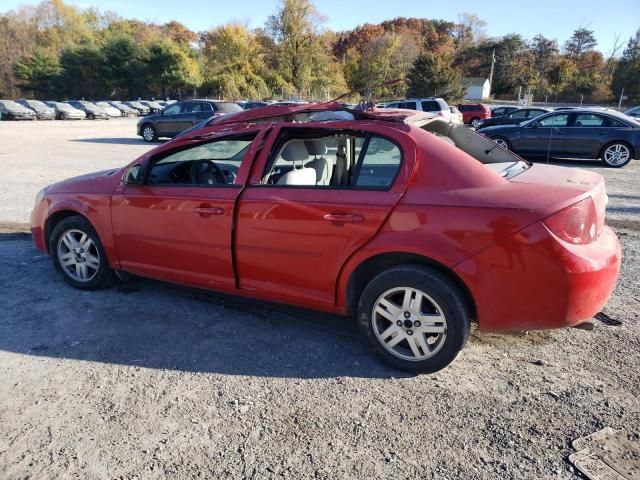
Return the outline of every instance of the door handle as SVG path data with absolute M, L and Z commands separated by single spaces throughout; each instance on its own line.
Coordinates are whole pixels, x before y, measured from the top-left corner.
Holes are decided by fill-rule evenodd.
M 225 212 L 224 208 L 218 207 L 213 207 L 202 206 L 198 207 L 195 207 L 193 211 L 198 214 L 204 217 L 207 217 L 211 215 L 223 215 Z
M 342 223 L 361 223 L 364 221 L 364 217 L 362 215 L 354 214 L 336 214 L 331 213 L 323 215 L 324 220 L 333 222 Z

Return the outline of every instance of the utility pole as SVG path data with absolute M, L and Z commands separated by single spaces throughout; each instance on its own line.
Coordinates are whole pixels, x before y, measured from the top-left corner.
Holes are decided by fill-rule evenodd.
M 490 92 L 491 94 L 492 85 L 492 81 L 494 72 L 495 60 L 495 49 L 493 49 L 492 52 L 492 59 L 490 73 L 489 79 L 490 87 Z
M 624 86 L 621 91 L 621 92 L 618 105 L 618 110 L 621 110 L 621 106 L 624 96 Z

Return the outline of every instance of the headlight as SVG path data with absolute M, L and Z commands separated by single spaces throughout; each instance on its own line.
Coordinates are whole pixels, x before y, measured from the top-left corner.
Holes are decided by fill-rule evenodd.
M 46 189 L 42 189 L 36 194 L 34 202 L 34 208 L 37 207 L 40 202 L 44 199 L 46 191 Z

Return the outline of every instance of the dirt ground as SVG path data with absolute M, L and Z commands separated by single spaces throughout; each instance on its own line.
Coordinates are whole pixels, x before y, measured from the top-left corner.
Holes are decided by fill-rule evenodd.
M 0 160 L 4 174 L 0 183 L 0 311 L 0 478 L 156 479 L 235 478 L 556 479 L 579 478 L 567 461 L 571 440 L 608 426 L 640 433 L 640 161 L 620 170 L 605 169 L 590 161 L 579 165 L 606 175 L 610 197 L 609 216 L 621 239 L 624 256 L 621 278 L 605 312 L 623 325 L 609 327 L 597 321 L 593 331 L 573 329 L 505 336 L 474 333 L 458 359 L 448 369 L 431 376 L 409 376 L 383 366 L 360 345 L 352 320 L 298 309 L 243 300 L 138 278 L 99 292 L 85 293 L 69 288 L 54 271 L 49 258 L 33 249 L 29 236 L 20 232 L 36 193 L 44 184 L 73 175 L 122 165 L 150 148 L 134 136 L 134 120 L 101 122 L 0 122 Z

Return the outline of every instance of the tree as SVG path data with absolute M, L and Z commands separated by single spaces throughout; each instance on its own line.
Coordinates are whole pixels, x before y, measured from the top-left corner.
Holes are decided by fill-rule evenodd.
M 57 97 L 86 98 L 90 99 L 103 98 L 109 94 L 101 71 L 103 63 L 102 53 L 99 47 L 93 44 L 87 44 L 82 46 L 66 49 L 61 53 L 60 60 L 60 64 L 62 71 L 56 83 Z
M 594 32 L 585 28 L 580 28 L 575 30 L 571 38 L 565 43 L 565 49 L 570 58 L 577 59 L 581 57 L 585 52 L 593 49 L 597 44 L 597 40 L 595 39 Z
M 628 97 L 630 101 L 635 103 L 640 102 L 640 29 L 630 38 L 616 69 L 613 80 L 612 89 L 616 96 L 620 96 L 624 88 L 624 94 Z
M 15 69 L 17 78 L 22 81 L 21 87 L 26 90 L 32 91 L 37 98 L 45 99 L 50 97 L 54 91 L 54 83 L 61 72 L 58 56 L 45 49 L 37 48 L 32 55 L 23 58 L 16 62 Z
M 455 39 L 459 49 L 463 50 L 483 41 L 486 39 L 486 34 L 485 29 L 487 22 L 482 19 L 477 15 L 473 13 L 464 12 L 458 16 L 458 23 L 454 29 Z
M 109 37 L 102 49 L 102 56 L 103 60 L 101 69 L 104 81 L 109 91 L 109 96 L 116 98 L 133 98 L 142 94 L 147 86 L 144 82 L 149 80 L 144 78 L 145 66 L 142 60 L 143 54 L 143 48 L 138 46 L 130 36 L 118 33 Z
M 202 81 L 201 74 L 197 60 L 172 42 L 164 40 L 159 40 L 150 47 L 147 59 L 146 59 L 148 86 L 155 87 L 155 91 L 166 97 L 168 89 L 180 93 L 182 88 L 195 88 L 200 85 Z
M 420 55 L 416 60 L 409 74 L 409 78 L 411 82 L 408 93 L 409 96 L 416 97 L 437 96 L 445 98 L 449 102 L 454 102 L 460 100 L 464 97 L 464 89 L 461 83 L 461 79 L 460 72 L 450 65 L 452 63 L 443 57 L 438 57 L 431 53 L 426 52 Z

